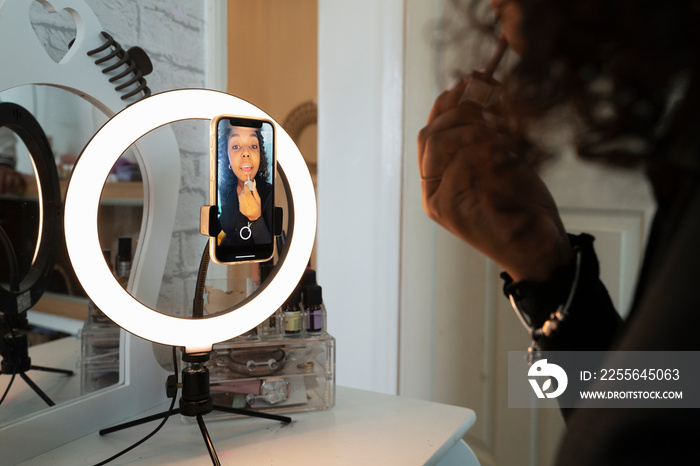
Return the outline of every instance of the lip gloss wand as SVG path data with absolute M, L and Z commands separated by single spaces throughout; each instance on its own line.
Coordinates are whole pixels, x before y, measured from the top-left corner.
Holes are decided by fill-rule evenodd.
M 489 61 L 484 71 L 473 71 L 470 77 L 471 78 L 460 100 L 460 104 L 464 102 L 472 102 L 484 107 L 488 107 L 494 104 L 500 96 L 500 90 L 501 83 L 493 78 L 493 74 L 498 66 L 508 46 L 505 36 L 501 35 L 496 48 Z

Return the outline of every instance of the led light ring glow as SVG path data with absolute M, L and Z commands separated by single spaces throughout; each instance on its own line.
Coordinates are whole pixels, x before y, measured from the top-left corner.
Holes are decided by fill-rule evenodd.
M 316 224 L 316 203 L 311 178 L 301 153 L 287 133 L 271 117 L 255 106 L 241 99 L 221 92 L 199 89 L 185 89 L 156 94 L 131 105 L 117 114 L 100 129 L 84 149 L 74 168 L 65 199 L 65 230 L 67 249 L 77 276 L 89 296 L 102 311 L 124 329 L 145 339 L 172 346 L 184 346 L 188 352 L 209 351 L 214 343 L 230 339 L 247 331 L 256 326 L 282 305 L 300 280 L 312 251 Z M 190 119 L 210 119 L 223 114 L 230 114 L 270 119 L 277 127 L 277 162 L 287 179 L 291 206 L 294 212 L 293 233 L 289 240 L 287 253 L 276 268 L 274 278 L 251 300 L 245 301 L 225 314 L 197 319 L 168 316 L 140 303 L 119 285 L 103 258 L 98 236 L 97 217 L 100 195 L 112 166 L 129 146 L 148 131 L 173 122 Z
M 36 303 L 45 291 L 46 280 L 53 270 L 55 253 L 58 241 L 56 234 L 60 224 L 61 197 L 57 170 L 53 154 L 46 136 L 40 124 L 28 111 L 19 105 L 8 102 L 0 102 L 0 127 L 7 127 L 15 132 L 27 148 L 37 175 L 37 186 L 40 200 L 38 245 L 30 269 L 20 282 L 18 291 L 6 290 L 0 286 L 0 312 L 7 314 L 23 312 Z

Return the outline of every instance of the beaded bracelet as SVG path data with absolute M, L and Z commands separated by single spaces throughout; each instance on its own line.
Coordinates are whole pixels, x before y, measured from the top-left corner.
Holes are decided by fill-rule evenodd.
M 542 337 L 551 338 L 559 329 L 561 325 L 569 316 L 569 309 L 573 301 L 579 281 L 581 265 L 581 249 L 575 246 L 576 257 L 573 281 L 567 298 L 565 302 L 557 307 L 556 311 L 550 314 L 549 319 L 543 323 L 542 327 L 536 329 L 527 322 L 526 315 L 517 304 L 513 294 L 509 294 L 510 303 L 519 319 L 530 335 L 532 339 L 532 343 L 528 350 L 531 354 L 539 351 L 537 344 L 537 340 Z

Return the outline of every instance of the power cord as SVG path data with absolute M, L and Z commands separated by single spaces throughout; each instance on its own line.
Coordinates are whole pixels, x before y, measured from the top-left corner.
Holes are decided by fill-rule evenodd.
M 134 449 L 148 440 L 156 434 L 165 424 L 169 418 L 170 414 L 173 410 L 177 397 L 177 384 L 178 376 L 177 351 L 175 345 L 172 348 L 172 354 L 174 370 L 175 387 L 175 392 L 171 402 L 168 412 L 157 427 L 149 434 L 137 442 L 107 459 L 95 465 L 96 466 L 102 466 Z

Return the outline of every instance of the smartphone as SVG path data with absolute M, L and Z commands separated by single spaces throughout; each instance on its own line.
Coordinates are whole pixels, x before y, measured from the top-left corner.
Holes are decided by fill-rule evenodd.
M 230 115 L 223 115 L 212 119 L 210 131 L 210 204 L 215 207 L 209 215 L 216 215 L 215 230 L 210 233 L 210 256 L 216 263 L 225 264 L 241 262 L 257 262 L 269 260 L 273 256 L 275 244 L 274 225 L 276 150 L 274 125 L 270 120 Z

